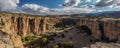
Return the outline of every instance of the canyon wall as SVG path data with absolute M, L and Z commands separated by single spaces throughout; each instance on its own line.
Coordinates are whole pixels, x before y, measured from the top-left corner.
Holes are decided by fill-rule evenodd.
M 115 42 L 119 40 L 120 40 L 120 20 L 109 20 L 105 21 L 103 20 L 99 21 L 85 20 L 80 20 L 78 24 L 78 26 L 87 26 L 90 30 L 91 28 L 92 36 L 96 38 L 96 39 L 100 39 L 110 41 Z
M 51 17 L 41 17 L 29 15 L 27 15 L 21 14 L 23 15 L 19 14 L 9 14 L 5 15 L 7 14 L 2 14 L 1 16 L 0 14 L 1 18 L 0 16 L 0 22 L 1 30 L 5 32 L 7 32 L 11 34 L 23 34 L 25 36 L 30 33 L 37 34 L 42 34 L 48 31 L 48 32 L 52 30 L 53 28 L 54 30 L 54 24 L 60 21 L 58 20 L 61 18 Z
M 1 30 L 10 34 L 23 34 L 25 36 L 30 33 L 37 34 L 43 34 L 43 33 L 52 31 L 55 27 L 54 25 L 57 23 L 61 22 L 62 18 L 58 17 L 60 18 L 56 17 L 49 17 L 35 16 L 31 15 L 19 14 L 15 14 L 7 13 L 9 14 L 1 13 L 0 16 L 0 26 Z M 102 21 L 99 21 L 95 20 L 97 21 L 91 20 L 79 20 L 79 21 L 77 20 L 76 23 L 78 23 L 74 26 L 83 26 L 83 25 L 88 27 L 88 29 L 89 27 L 92 33 L 92 36 L 96 38 L 96 39 L 100 39 L 102 38 L 107 39 L 113 41 L 111 40 L 116 40 L 120 39 L 118 38 L 120 35 L 120 21 L 113 21 L 115 20 L 109 21 L 104 21 L 100 20 Z M 77 19 L 72 19 L 72 20 L 76 20 Z M 68 23 L 70 23 L 69 20 Z
M 87 20 L 80 20 L 78 24 L 78 26 L 84 26 L 88 27 L 91 31 L 92 32 L 92 36 L 96 38 L 96 39 L 100 39 L 102 34 L 101 33 L 99 25 L 99 22 L 95 21 Z
M 104 21 L 103 24 L 103 36 L 106 37 L 107 40 L 110 39 L 108 40 L 113 41 L 120 40 L 120 20 L 118 21 Z

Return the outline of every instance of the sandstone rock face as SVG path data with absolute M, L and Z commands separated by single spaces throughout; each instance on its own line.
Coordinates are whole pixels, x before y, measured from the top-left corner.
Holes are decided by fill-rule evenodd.
M 88 27 L 91 31 L 92 32 L 92 36 L 96 38 L 96 39 L 100 39 L 101 37 L 101 32 L 99 26 L 99 22 L 95 21 L 87 20 L 80 20 L 78 24 L 78 26 L 84 26 Z
M 104 37 L 105 37 L 111 41 L 115 41 L 119 39 L 118 37 L 120 36 L 120 21 L 104 21 L 103 25 L 104 31 Z
M 120 21 L 118 20 L 104 21 L 98 21 L 84 20 L 80 20 L 78 24 L 78 26 L 87 26 L 90 30 L 91 28 L 92 36 L 95 37 L 97 39 L 103 39 L 109 41 L 115 42 L 119 40 L 120 40 L 119 35 L 120 37 Z
M 24 48 L 20 37 L 12 34 L 13 35 L 8 34 L 5 32 L 0 31 L 0 48 Z
M 2 27 L 2 31 L 7 32 L 9 32 L 11 34 L 23 34 L 25 36 L 30 33 L 37 34 L 42 34 L 53 29 L 54 28 L 54 24 L 59 21 L 59 18 L 53 17 L 40 17 L 29 15 L 31 16 L 27 15 L 21 14 L 23 15 L 19 14 L 9 14 L 5 15 L 7 14 L 2 14 L 1 16 L 0 14 L 1 18 L 0 16 L 0 22 Z

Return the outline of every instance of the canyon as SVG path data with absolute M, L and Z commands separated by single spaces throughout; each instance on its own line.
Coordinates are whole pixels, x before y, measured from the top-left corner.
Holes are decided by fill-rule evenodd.
M 105 18 L 97 19 L 99 18 L 89 18 L 91 19 L 87 18 L 83 18 L 85 17 L 79 18 L 75 18 L 65 17 L 61 17 L 45 16 L 31 15 L 23 14 L 11 13 L 7 13 L 1 12 L 0 15 L 0 30 L 9 34 L 13 34 L 18 35 L 23 34 L 21 35 L 26 36 L 31 33 L 35 35 L 38 34 L 44 34 L 48 32 L 52 32 L 56 31 L 56 28 L 60 28 L 61 26 L 65 27 L 63 26 L 73 26 L 73 28 L 81 28 L 79 29 L 83 28 L 81 29 L 86 28 L 83 30 L 88 30 L 86 31 L 88 35 L 89 34 L 94 38 L 97 40 L 101 40 L 109 42 L 115 42 L 120 43 L 120 19 L 118 18 L 114 20 L 115 19 L 111 20 L 112 19 L 105 20 Z

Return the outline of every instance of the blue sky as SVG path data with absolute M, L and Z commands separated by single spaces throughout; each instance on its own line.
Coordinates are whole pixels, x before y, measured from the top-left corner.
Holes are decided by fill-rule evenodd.
M 120 11 L 120 0 L 0 0 L 0 11 L 6 11 L 10 12 L 25 13 L 30 14 L 45 15 L 58 15 L 69 14 L 73 14 L 88 13 L 102 12 L 109 11 Z
M 30 4 L 36 4 L 47 7 L 52 8 L 60 8 L 62 7 L 58 5 L 64 2 L 64 0 L 20 0 L 20 2 L 19 6 L 23 6 L 22 5 L 27 3 Z

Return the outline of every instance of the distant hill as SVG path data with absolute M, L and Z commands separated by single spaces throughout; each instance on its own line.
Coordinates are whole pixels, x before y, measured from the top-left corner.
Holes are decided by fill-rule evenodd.
M 14 14 L 21 14 L 28 15 L 32 16 L 30 15 L 34 16 L 38 16 L 51 17 L 70 17 L 74 18 L 83 17 L 109 17 L 120 18 L 120 11 L 106 11 L 108 12 L 103 12 L 91 13 L 85 13 L 75 14 L 63 15 L 38 15 L 30 14 L 18 13 L 5 12 L 0 12 L 1 15 L 1 13 Z
M 120 17 L 120 11 L 106 11 L 108 12 L 104 12 L 92 13 L 84 13 L 81 15 L 86 16 L 105 16 L 114 17 L 118 18 L 116 17 Z

